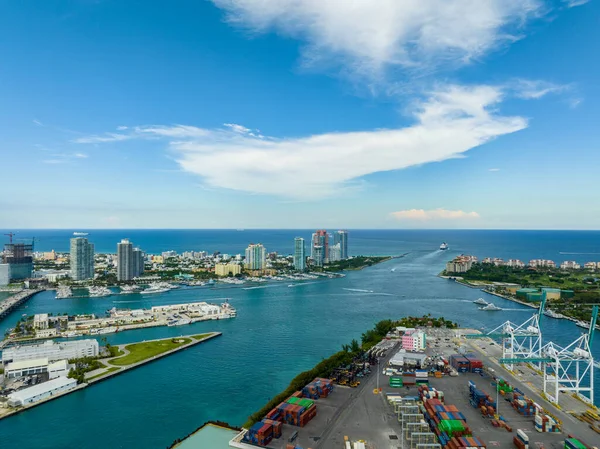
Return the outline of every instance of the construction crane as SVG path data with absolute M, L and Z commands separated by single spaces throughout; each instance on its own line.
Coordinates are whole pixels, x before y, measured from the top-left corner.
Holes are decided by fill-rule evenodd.
M 15 234 L 11 232 L 10 233 L 6 233 L 3 235 L 9 236 L 9 243 L 12 244 L 13 242 L 13 237 L 17 234 Z

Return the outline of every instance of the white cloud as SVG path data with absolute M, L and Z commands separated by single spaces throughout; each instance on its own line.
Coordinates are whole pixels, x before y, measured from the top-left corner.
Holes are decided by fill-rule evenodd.
M 524 99 L 538 99 L 550 94 L 556 94 L 565 92 L 570 90 L 574 87 L 571 85 L 561 85 L 541 80 L 533 80 L 519 79 L 510 84 L 514 90 L 517 97 Z
M 73 156 L 75 158 L 80 158 L 80 159 L 84 158 L 88 158 L 88 155 L 83 153 L 74 153 Z
M 491 168 L 487 170 L 491 172 L 496 172 L 500 171 L 500 168 Z
M 204 185 L 261 194 L 268 194 L 299 199 L 312 199 L 335 194 L 356 186 L 359 178 L 374 173 L 401 169 L 417 165 L 459 157 L 469 150 L 497 137 L 524 129 L 527 125 L 525 118 L 499 115 L 494 108 L 504 97 L 500 87 L 484 86 L 464 87 L 452 85 L 439 88 L 423 100 L 414 103 L 411 111 L 416 123 L 405 128 L 323 134 L 292 138 L 279 138 L 259 136 L 238 131 L 248 129 L 239 125 L 215 129 L 206 129 L 182 125 L 136 127 L 126 138 L 150 139 L 165 138 L 182 170 L 202 176 Z M 102 135 L 79 139 L 88 143 L 106 141 Z
M 441 208 L 430 210 L 418 209 L 404 210 L 390 213 L 395 218 L 404 221 L 419 221 L 442 220 L 456 220 L 479 219 L 480 215 L 476 212 L 465 212 L 461 210 L 448 210 Z
M 126 126 L 117 126 L 116 130 L 117 129 L 119 131 L 123 131 L 128 129 L 128 127 Z
M 34 119 L 32 120 L 35 125 L 40 126 L 44 126 L 44 124 L 38 120 L 36 119 Z
M 212 0 L 216 6 L 226 11 L 229 23 L 257 32 L 273 30 L 307 42 L 303 54 L 305 63 L 326 65 L 337 64 L 343 66 L 345 71 L 370 77 L 379 77 L 385 69 L 396 67 L 418 71 L 450 61 L 463 64 L 483 55 L 504 43 L 510 43 L 521 38 L 519 30 L 528 19 L 542 14 L 543 0 L 363 0 L 341 1 L 305 0 Z
M 132 138 L 132 135 L 113 133 L 108 133 L 102 136 L 91 136 L 76 138 L 71 142 L 84 144 L 97 143 L 102 143 L 122 141 L 127 140 Z
M 563 0 L 563 4 L 564 2 L 568 8 L 579 6 L 583 5 L 589 2 L 591 0 Z

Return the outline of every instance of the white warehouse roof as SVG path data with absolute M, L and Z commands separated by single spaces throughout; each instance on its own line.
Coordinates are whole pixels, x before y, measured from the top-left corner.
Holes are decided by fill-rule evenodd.
M 18 361 L 7 364 L 6 369 L 8 371 L 15 370 L 19 370 L 31 368 L 41 366 L 47 366 L 49 362 L 48 363 L 48 358 L 40 358 L 36 359 Z
M 9 400 L 18 400 L 22 403 L 26 402 L 29 398 L 34 397 L 53 390 L 68 386 L 76 387 L 77 383 L 76 379 L 73 379 L 62 376 L 55 379 L 21 390 L 12 393 L 8 396 Z

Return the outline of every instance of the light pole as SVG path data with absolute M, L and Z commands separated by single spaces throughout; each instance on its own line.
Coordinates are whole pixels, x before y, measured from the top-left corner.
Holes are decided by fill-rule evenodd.
M 380 359 L 378 355 L 377 358 L 377 394 L 379 394 L 379 379 L 380 363 Z
M 498 416 L 499 417 L 499 383 L 497 380 L 496 385 L 497 394 L 496 401 L 496 413 Z

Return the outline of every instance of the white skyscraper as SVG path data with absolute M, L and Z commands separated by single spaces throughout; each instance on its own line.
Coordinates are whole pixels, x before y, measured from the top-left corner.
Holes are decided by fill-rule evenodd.
M 87 238 L 77 237 L 70 240 L 70 261 L 71 275 L 72 279 L 77 281 L 81 280 L 92 279 L 94 276 L 94 245 L 88 242 Z
M 301 271 L 305 270 L 306 265 L 305 242 L 303 238 L 297 237 L 294 241 L 294 266 L 296 270 Z
M 337 261 L 342 260 L 341 253 L 341 247 L 340 243 L 337 243 L 329 247 L 329 263 Z
M 134 275 L 134 267 L 133 246 L 131 242 L 127 239 L 122 239 L 122 241 L 117 244 L 117 279 L 120 281 L 128 281 L 133 279 Z
M 340 259 L 343 260 L 348 258 L 348 232 L 344 230 L 340 230 L 334 233 L 334 244 L 340 244 Z
M 261 244 L 250 244 L 247 248 L 245 254 L 245 268 L 252 270 L 261 270 L 265 268 L 266 260 L 266 251 L 265 247 Z

